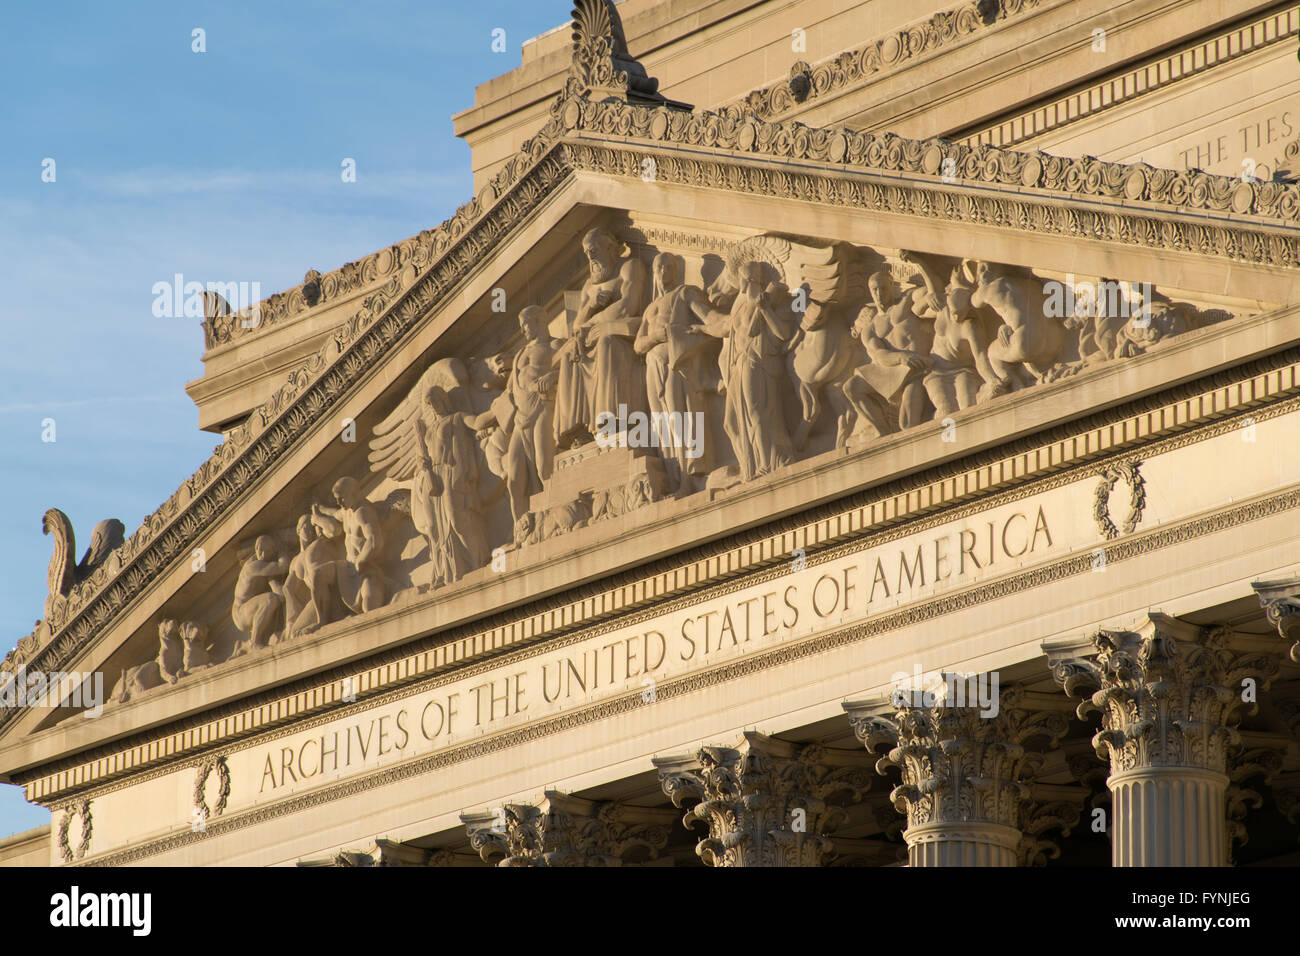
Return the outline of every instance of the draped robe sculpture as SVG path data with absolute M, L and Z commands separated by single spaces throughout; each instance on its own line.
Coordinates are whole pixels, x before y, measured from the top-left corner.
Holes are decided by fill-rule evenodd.
M 658 439 L 669 469 L 669 481 L 681 495 L 693 491 L 692 476 L 708 474 L 712 458 L 702 425 L 706 411 L 703 365 L 717 345 L 717 340 L 705 331 L 693 309 L 703 298 L 702 289 L 682 284 L 681 266 L 677 257 L 661 252 L 653 261 L 654 299 L 647 308 L 635 344 L 636 351 L 645 356 L 647 397 L 651 413 L 660 433 Z
M 464 392 L 469 377 L 461 360 L 450 358 L 434 363 L 422 376 L 395 411 L 375 427 L 370 456 L 371 470 L 385 472 L 396 481 L 411 481 L 411 516 L 417 531 L 425 538 L 429 551 L 431 587 L 449 583 L 487 562 L 488 552 L 482 503 L 478 491 L 481 474 L 481 458 L 472 423 L 476 418 L 469 409 Z
M 558 363 L 557 342 L 548 334 L 545 317 L 540 307 L 531 305 L 520 311 L 518 321 L 525 342 L 512 359 L 505 391 L 498 395 L 487 411 L 474 420 L 473 426 L 496 451 L 487 448 L 489 464 L 498 469 L 505 483 L 517 539 L 525 538 L 531 498 L 551 475 L 556 447 L 554 432 L 557 381 L 562 373 L 554 367 Z
M 633 346 L 646 302 L 649 283 L 644 265 L 634 257 L 618 258 L 618 242 L 605 228 L 595 227 L 583 237 L 583 249 L 588 258 L 590 274 L 581 291 L 579 307 L 556 358 L 558 373 L 555 402 L 555 441 L 560 450 L 591 440 L 602 412 L 617 415 L 621 407 L 628 413 L 647 410 L 644 375 Z
M 728 314 L 711 313 L 705 328 L 711 334 L 728 339 L 721 358 L 725 396 L 724 429 L 733 447 L 741 481 L 748 481 L 794 461 L 793 445 L 785 418 L 784 395 L 792 386 L 784 358 L 791 338 L 793 321 L 788 309 L 776 303 L 784 288 L 775 282 L 764 287 L 764 264 L 755 258 L 741 262 L 736 270 L 741 286 Z

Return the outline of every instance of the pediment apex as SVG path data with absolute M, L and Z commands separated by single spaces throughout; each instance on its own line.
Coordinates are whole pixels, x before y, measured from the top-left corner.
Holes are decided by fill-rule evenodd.
M 619 13 L 613 0 L 575 0 L 571 22 L 572 52 L 569 72 L 565 86 L 565 95 L 583 97 L 595 100 L 609 98 L 652 106 L 663 106 L 674 109 L 691 110 L 690 105 L 666 99 L 658 90 L 659 80 L 649 76 L 643 66 L 629 52 Z

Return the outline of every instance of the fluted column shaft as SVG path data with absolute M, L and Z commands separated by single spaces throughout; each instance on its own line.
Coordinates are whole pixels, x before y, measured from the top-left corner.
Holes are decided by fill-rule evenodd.
M 1113 800 L 1112 861 L 1115 866 L 1222 866 L 1227 864 L 1225 797 L 1228 780 L 1226 775 L 1189 767 L 1149 767 L 1113 775 L 1107 781 Z
M 1044 645 L 1056 679 L 1070 695 L 1084 697 L 1077 710 L 1081 720 L 1100 713 L 1102 730 L 1093 737 L 1094 749 L 1110 768 L 1112 863 L 1116 866 L 1227 866 L 1227 754 L 1240 742 L 1237 726 L 1246 707 L 1242 687 L 1265 689 L 1280 670 L 1281 648 L 1242 650 L 1228 628 L 1207 629 L 1160 614 L 1151 614 L 1138 631 L 1099 631 L 1082 641 Z
M 981 866 L 986 867 L 1013 867 L 1019 865 L 1019 848 L 1022 838 L 1022 832 L 1016 827 L 976 823 L 953 823 L 910 827 L 903 833 L 908 846 L 908 866 L 925 867 Z

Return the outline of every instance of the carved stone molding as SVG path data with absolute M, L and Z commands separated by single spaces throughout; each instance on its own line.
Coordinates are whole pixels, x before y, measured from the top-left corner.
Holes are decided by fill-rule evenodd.
M 632 860 L 655 859 L 667 844 L 670 826 L 675 815 L 672 811 L 639 807 L 611 801 L 596 802 L 548 790 L 542 805 L 507 804 L 495 811 L 462 814 L 472 847 L 485 862 L 503 867 L 618 866 Z
M 1290 183 L 1300 182 L 1300 137 L 1297 137 L 1286 145 L 1275 161 L 1273 175 L 1274 181 Z
M 194 818 L 205 826 L 210 817 L 223 815 L 231 792 L 231 779 L 227 758 L 222 755 L 214 758 L 206 759 L 196 767 L 194 791 Z M 217 793 L 214 803 L 210 808 L 207 799 L 207 783 L 215 770 L 217 780 Z
M 352 868 L 389 867 L 415 867 L 452 865 L 453 852 L 445 850 L 435 851 L 392 840 L 378 838 L 367 849 L 355 850 L 342 850 L 329 857 L 314 859 L 299 860 L 296 865 L 300 867 L 329 867 Z
M 1276 809 L 1293 822 L 1295 810 L 1294 775 L 1283 772 L 1289 756 L 1295 751 L 1300 723 L 1300 700 L 1293 698 L 1277 699 L 1276 692 L 1270 702 L 1286 728 L 1280 732 L 1255 730 L 1241 732 L 1242 744 L 1229 753 L 1227 773 L 1230 781 L 1226 793 L 1227 831 L 1226 858 L 1232 862 L 1237 847 L 1248 844 L 1249 832 L 1245 822 L 1249 813 L 1264 807 L 1265 799 L 1257 788 L 1266 788 L 1271 792 Z
M 768 118 L 782 114 L 805 102 L 844 89 L 960 41 L 992 26 L 1038 7 L 1041 0 L 972 0 L 904 28 L 877 38 L 865 45 L 839 54 L 814 66 L 801 61 L 792 66 L 788 78 L 753 91 L 734 103 L 722 107 L 720 112 Z
M 1068 720 L 1058 710 L 1037 708 L 1021 689 L 1014 687 L 1000 691 L 995 714 L 964 701 L 909 702 L 905 697 L 896 701 L 851 702 L 844 704 L 857 736 L 869 753 L 888 747 L 875 766 L 881 775 L 897 767 L 903 782 L 890 795 L 896 809 L 907 816 L 906 840 L 913 866 L 984 865 L 1015 866 L 1022 851 L 1024 815 L 1031 798 L 1033 781 L 1043 761 L 1042 751 L 1055 745 L 1068 730 Z M 1036 836 L 1053 822 L 1047 811 L 1032 833 Z M 1031 845 L 1025 852 L 1031 856 L 1041 852 Z
M 826 163 L 833 168 L 894 171 L 932 177 L 935 184 L 972 183 L 1051 191 L 1060 199 L 1103 199 L 1160 204 L 1172 208 L 1270 218 L 1291 223 L 1300 217 L 1300 190 L 1295 185 L 1253 181 L 1190 170 L 1161 169 L 1142 163 L 1130 164 L 1107 162 L 1091 157 L 1068 158 L 1043 153 L 958 144 L 939 139 L 914 140 L 887 133 L 858 132 L 844 128 L 813 128 L 794 121 L 770 123 L 753 116 L 726 115 L 704 111 L 690 113 L 655 110 L 615 101 L 594 102 L 577 100 L 566 106 L 566 125 L 607 137 L 623 137 L 727 150 L 743 154 Z M 641 156 L 637 156 L 636 175 L 641 176 Z
M 47 575 L 48 593 L 45 606 L 47 618 L 55 614 L 74 586 L 88 579 L 124 541 L 125 526 L 119 519 L 113 518 L 102 520 L 94 527 L 90 544 L 80 563 L 75 560 L 75 538 L 73 526 L 68 516 L 56 507 L 46 511 L 42 520 L 42 532 L 54 538 L 53 552 Z
M 1152 613 L 1138 632 L 1098 631 L 1082 649 L 1086 653 L 1072 653 L 1070 645 L 1045 645 L 1054 678 L 1070 696 L 1085 697 L 1076 710 L 1081 721 L 1099 712 L 1103 728 L 1093 739 L 1098 755 L 1109 762 L 1112 776 L 1131 770 L 1156 767 L 1188 767 L 1225 774 L 1228 750 L 1238 742 L 1236 727 L 1247 705 L 1242 698 L 1243 681 L 1249 679 L 1265 690 L 1280 670 L 1278 654 L 1234 650 L 1230 630 L 1201 628 L 1161 614 Z
M 1060 837 L 1068 837 L 1079 823 L 1088 791 L 1079 787 L 1046 786 L 1040 784 L 1034 786 L 1021 816 L 1022 841 L 1018 849 L 1018 860 L 1020 866 L 1041 866 L 1060 856 L 1060 849 L 1053 831 L 1059 831 Z
M 643 66 L 629 54 L 620 17 L 615 4 L 609 0 L 574 0 L 572 28 L 572 57 L 565 89 L 567 95 L 601 99 L 610 97 L 651 106 L 667 105 L 689 110 L 691 106 L 667 100 L 658 91 L 658 81 L 647 74 Z
M 871 785 L 868 764 L 861 754 L 832 750 L 816 744 L 798 745 L 748 731 L 737 747 L 702 747 L 695 755 L 653 759 L 664 791 L 678 808 L 691 804 L 682 820 L 688 828 L 703 823 L 708 833 L 698 844 L 695 852 L 708 866 L 761 867 L 824 866 L 835 848 L 830 833 L 848 817 L 843 804 L 860 801 Z

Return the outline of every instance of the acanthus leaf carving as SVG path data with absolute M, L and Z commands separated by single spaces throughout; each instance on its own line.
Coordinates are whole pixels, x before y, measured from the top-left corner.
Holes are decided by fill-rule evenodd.
M 1237 726 L 1247 705 L 1241 694 L 1242 681 L 1249 679 L 1266 689 L 1281 667 L 1274 654 L 1234 650 L 1231 632 L 1225 628 L 1200 628 L 1153 612 L 1139 632 L 1099 631 L 1091 638 L 1091 652 L 1080 657 L 1072 654 L 1053 662 L 1053 675 L 1071 695 L 1090 694 L 1079 705 L 1080 720 L 1099 712 L 1102 726 L 1093 741 L 1098 756 L 1108 761 L 1112 775 L 1140 768 L 1165 767 L 1197 768 L 1224 775 L 1230 751 L 1240 742 Z M 1078 674 L 1087 674 L 1089 682 L 1078 681 Z
M 748 731 L 737 747 L 705 747 L 689 758 L 654 758 L 662 789 L 679 808 L 689 805 L 683 821 L 688 828 L 703 823 L 708 831 L 697 845 L 696 853 L 709 866 L 824 866 L 834 848 L 830 835 L 848 817 L 844 805 L 861 801 L 871 783 L 864 755 L 833 750 L 816 744 L 797 745 Z
M 507 867 L 616 866 L 656 858 L 667 843 L 673 812 L 656 809 L 636 807 L 613 801 L 591 801 L 550 790 L 541 805 L 507 804 L 493 812 L 462 814 L 472 847 L 486 863 Z

